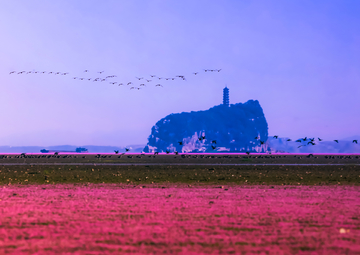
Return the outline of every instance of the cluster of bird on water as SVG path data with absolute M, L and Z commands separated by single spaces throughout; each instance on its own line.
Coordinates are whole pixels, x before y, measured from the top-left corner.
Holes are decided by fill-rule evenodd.
M 105 77 L 88 78 L 82 77 L 72 77 L 72 79 L 77 80 L 85 81 L 102 82 L 108 82 L 112 85 L 123 86 L 129 86 L 130 90 L 139 90 L 149 85 L 153 85 L 156 87 L 163 87 L 163 83 L 160 83 L 160 80 L 165 81 L 172 81 L 179 80 L 186 81 L 186 77 L 183 75 L 177 75 L 173 77 L 160 77 L 156 75 L 150 75 L 147 77 L 135 77 L 139 84 L 135 85 L 135 82 L 131 81 L 129 82 L 125 82 L 111 81 L 108 79 L 113 79 L 118 77 L 115 75 L 109 75 Z M 69 76 L 69 72 L 37 71 L 22 71 L 18 72 L 16 71 L 12 71 L 8 74 L 16 74 L 20 75 L 25 74 L 50 74 L 64 76 Z M 214 72 L 219 73 L 222 69 L 203 69 L 203 73 Z M 105 71 L 99 71 L 95 72 L 101 75 Z M 90 73 L 90 70 L 84 70 L 83 73 Z M 201 72 L 193 72 L 192 75 L 197 75 Z

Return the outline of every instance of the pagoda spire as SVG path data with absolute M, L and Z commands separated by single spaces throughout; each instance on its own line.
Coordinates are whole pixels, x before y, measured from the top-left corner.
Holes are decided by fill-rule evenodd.
M 229 90 L 226 86 L 223 90 L 223 105 L 227 107 L 229 107 Z

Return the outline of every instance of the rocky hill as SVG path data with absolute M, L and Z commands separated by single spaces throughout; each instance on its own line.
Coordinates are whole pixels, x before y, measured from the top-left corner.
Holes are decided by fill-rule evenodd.
M 205 152 L 228 151 L 253 151 L 264 152 L 268 150 L 265 144 L 261 146 L 258 140 L 267 141 L 268 135 L 268 126 L 262 108 L 257 100 L 250 100 L 243 104 L 239 103 L 230 105 L 229 107 L 222 105 L 216 106 L 205 111 L 187 112 L 171 114 L 160 120 L 152 127 L 148 142 L 144 149 L 144 152 L 172 152 L 176 151 L 181 152 Z M 260 137 L 259 140 L 253 138 Z M 216 144 L 212 141 L 216 140 Z

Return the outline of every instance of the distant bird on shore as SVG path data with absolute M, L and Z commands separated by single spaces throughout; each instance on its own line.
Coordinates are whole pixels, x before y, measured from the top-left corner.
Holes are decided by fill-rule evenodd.
M 339 141 L 337 140 L 333 140 L 337 143 L 339 143 Z
M 352 143 L 354 143 L 358 144 L 358 140 L 353 140 Z

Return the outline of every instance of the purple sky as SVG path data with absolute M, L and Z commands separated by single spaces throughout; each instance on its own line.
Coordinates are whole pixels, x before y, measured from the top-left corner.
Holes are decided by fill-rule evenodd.
M 131 144 L 146 144 L 152 126 L 160 119 L 171 113 L 205 110 L 222 102 L 222 89 L 226 84 L 230 90 L 230 103 L 245 102 L 250 99 L 259 100 L 269 125 L 269 134 L 296 139 L 300 137 L 320 137 L 330 140 L 359 135 L 360 113 L 360 2 L 339 0 L 258 1 L 167 0 L 77 1 L 17 0 L 0 2 L 0 87 L 0 118 L 1 122 L 0 145 L 20 146 L 31 145 L 45 146 L 62 144 L 81 145 L 106 145 L 123 146 Z M 152 81 L 140 90 L 130 90 L 128 86 L 111 85 L 110 81 L 126 83 L 132 81 L 137 88 L 140 83 L 135 77 L 150 78 L 150 73 L 164 78 L 184 74 L 187 81 Z M 8 75 L 12 71 L 51 71 L 68 72 L 68 75 L 36 74 Z M 98 78 L 109 75 L 118 75 L 106 82 L 99 82 L 75 80 L 71 77 Z M 221 73 L 205 73 L 202 69 L 221 69 Z M 160 82 L 164 87 L 155 87 Z M 192 75 L 196 71 L 200 71 L 199 75 Z M 100 77 L 99 71 L 105 71 Z

